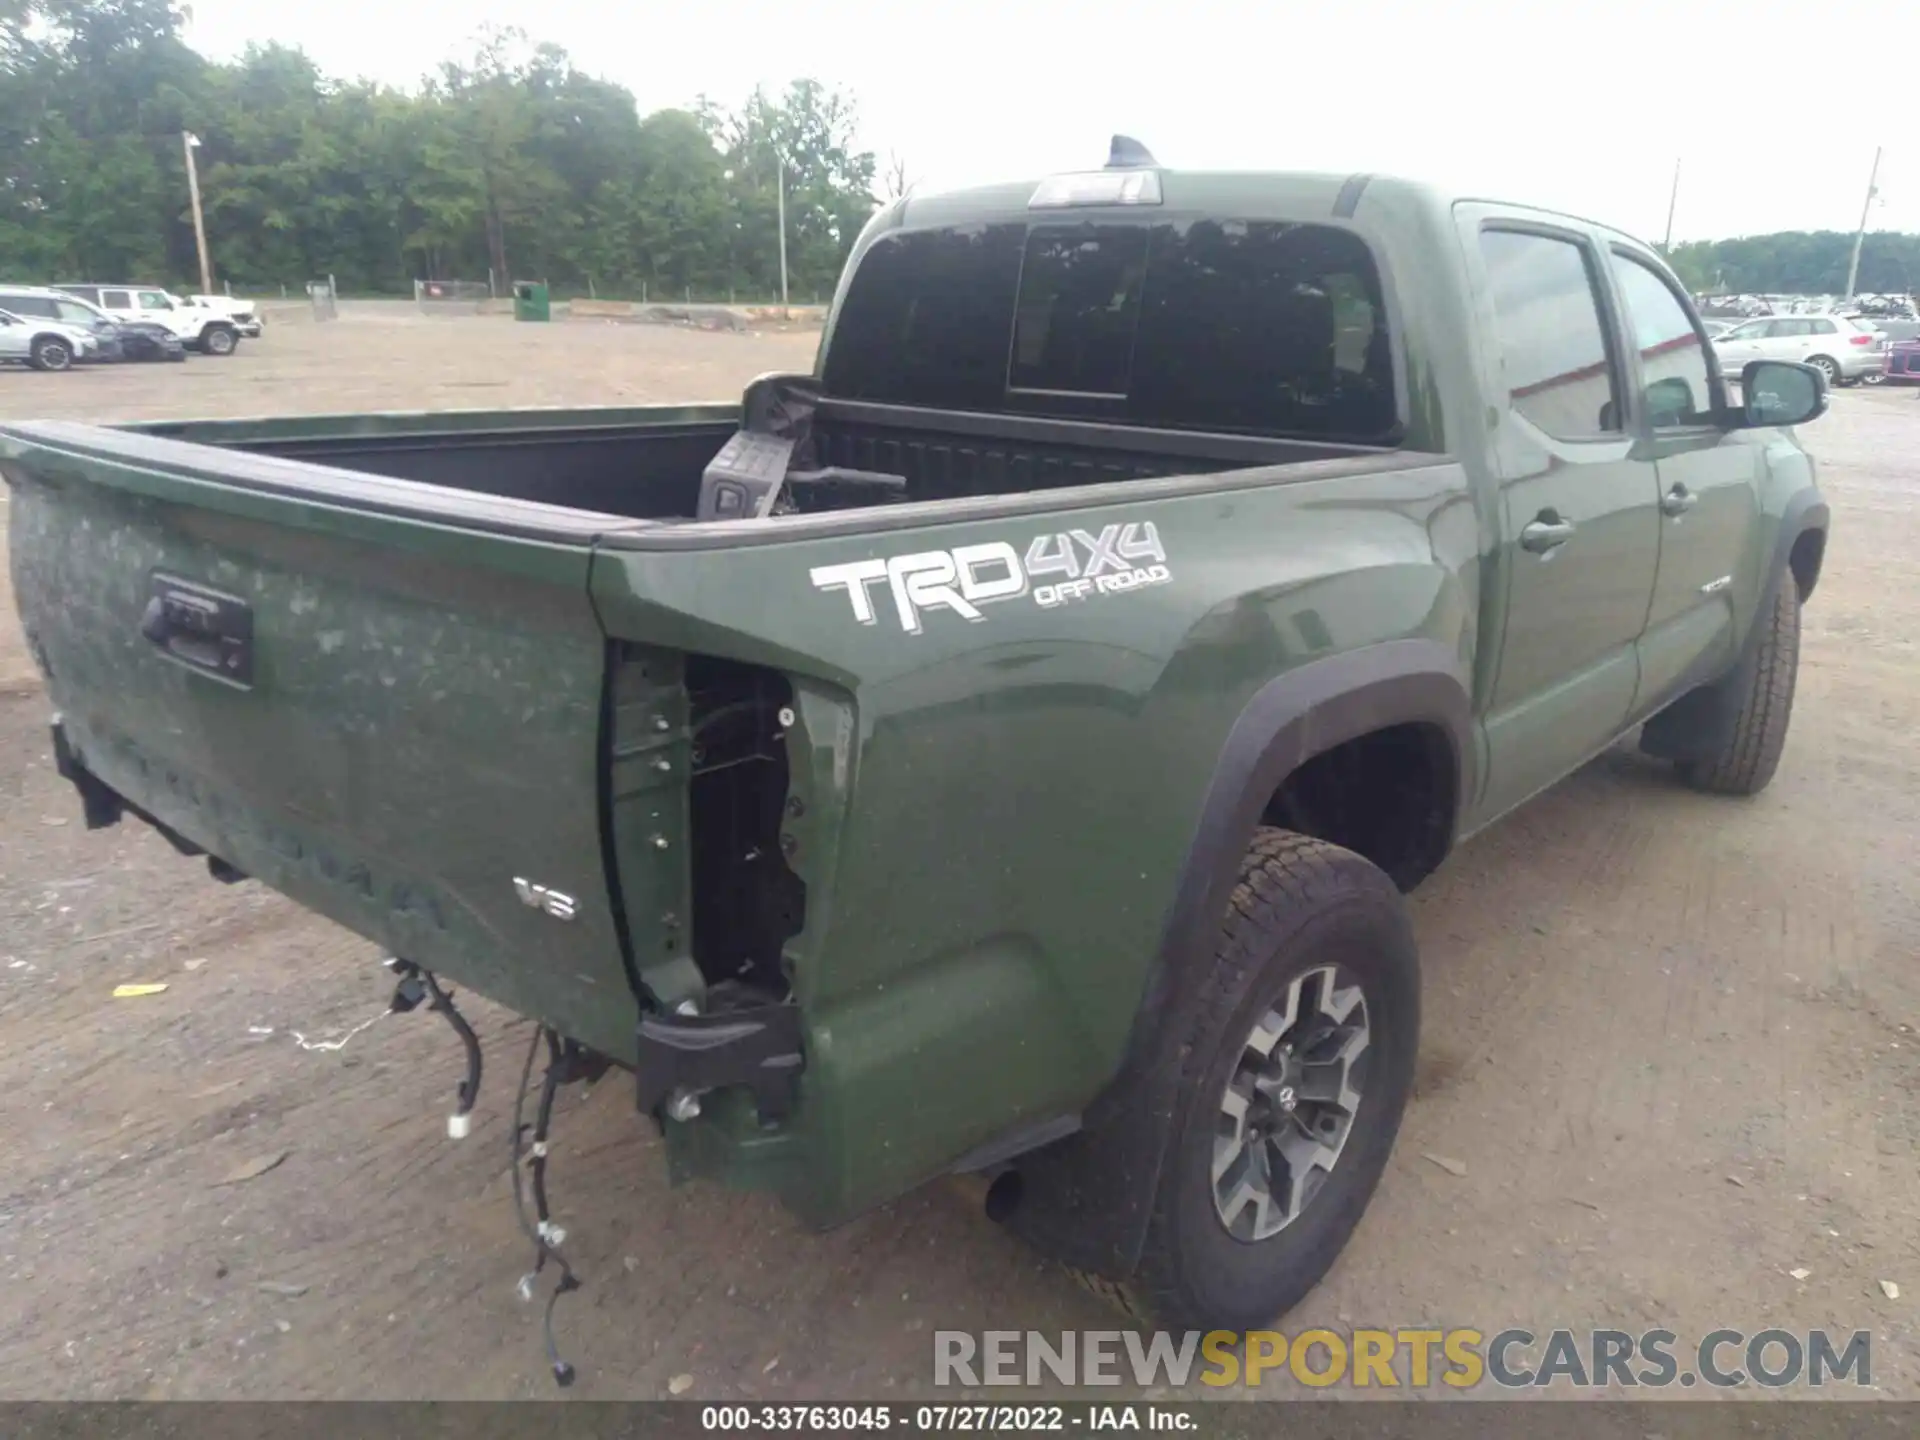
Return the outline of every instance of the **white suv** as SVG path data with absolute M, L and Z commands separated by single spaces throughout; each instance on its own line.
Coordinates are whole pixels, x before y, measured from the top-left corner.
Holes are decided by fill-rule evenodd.
M 62 284 L 53 288 L 93 303 L 117 318 L 157 321 L 177 334 L 186 346 L 214 356 L 230 356 L 238 346 L 242 331 L 229 316 L 188 304 L 160 288 L 129 285 L 101 284 Z
M 44 371 L 62 371 L 70 369 L 76 360 L 94 358 L 98 351 L 98 342 L 92 334 L 75 326 L 37 317 L 23 317 L 0 309 L 0 361 L 16 361 Z
M 1829 385 L 1850 385 L 1885 368 L 1885 338 L 1879 332 L 1836 315 L 1762 317 L 1747 321 L 1712 339 L 1724 374 L 1736 379 L 1747 362 L 1760 359 L 1802 362 L 1822 371 Z

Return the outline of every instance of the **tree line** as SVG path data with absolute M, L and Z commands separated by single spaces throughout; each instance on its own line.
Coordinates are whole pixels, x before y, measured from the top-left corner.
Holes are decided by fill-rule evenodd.
M 1794 231 L 1724 240 L 1687 242 L 1675 245 L 1667 257 L 1679 278 L 1695 293 L 1839 295 L 1845 288 L 1855 235 L 1836 231 Z M 1877 232 L 1864 236 L 1855 290 L 1869 294 L 1911 294 L 1920 282 L 1920 234 Z
M 561 287 L 623 295 L 768 297 L 778 293 L 778 189 L 784 172 L 789 277 L 796 300 L 828 289 L 876 201 L 877 159 L 854 141 L 854 104 L 846 94 L 806 79 L 732 109 L 707 101 L 643 115 L 628 89 L 582 72 L 564 51 L 513 30 L 483 31 L 464 60 L 446 63 L 413 90 L 324 76 L 302 51 L 268 43 L 227 64 L 201 57 L 182 40 L 182 13 L 171 0 L 0 0 L 0 278 L 17 281 L 181 280 L 198 274 L 181 132 L 198 136 L 197 164 L 216 284 L 259 290 L 333 275 L 343 292 L 410 293 L 414 279 L 546 279 Z
M 790 280 L 797 298 L 827 291 L 880 190 L 898 194 L 907 176 L 856 145 L 851 97 L 807 79 L 733 109 L 705 101 L 642 115 L 629 90 L 582 72 L 564 51 L 511 30 L 483 31 L 463 60 L 446 63 L 412 90 L 324 76 L 303 52 L 269 43 L 228 64 L 208 60 L 186 45 L 175 0 L 0 0 L 0 278 L 12 280 L 186 279 L 197 274 L 181 133 L 194 132 L 215 277 L 239 290 L 291 286 L 331 274 L 347 292 L 409 293 L 414 279 L 545 278 L 564 288 L 622 295 L 771 296 L 778 292 L 778 194 L 784 171 Z M 1678 244 L 1668 258 L 1695 292 L 1832 293 L 1844 288 L 1853 236 L 1825 230 Z M 1881 233 L 1866 237 L 1857 286 L 1868 292 L 1911 292 L 1920 278 L 1920 235 Z

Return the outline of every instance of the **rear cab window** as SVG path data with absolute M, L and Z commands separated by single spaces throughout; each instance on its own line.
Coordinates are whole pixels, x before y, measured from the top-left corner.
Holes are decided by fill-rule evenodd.
M 1399 410 L 1381 279 L 1367 244 L 1353 232 L 1323 224 L 1209 219 L 1171 222 L 1159 219 L 1139 222 L 1027 221 L 889 234 L 868 248 L 853 275 L 825 357 L 824 388 L 834 399 L 1116 422 L 1159 428 L 1376 443 L 1397 441 Z

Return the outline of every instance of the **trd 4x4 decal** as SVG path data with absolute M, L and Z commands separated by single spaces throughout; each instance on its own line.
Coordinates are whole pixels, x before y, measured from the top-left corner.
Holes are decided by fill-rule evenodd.
M 980 606 L 1029 596 L 1042 609 L 1169 582 L 1173 578 L 1154 522 L 1127 522 L 1107 525 L 1097 535 L 1080 529 L 1034 536 L 1022 554 L 1009 542 L 999 541 L 812 568 L 809 578 L 816 589 L 846 591 L 856 620 L 866 626 L 879 622 L 874 587 L 884 583 L 901 627 L 910 635 L 922 632 L 924 611 L 946 609 L 974 623 L 985 619 Z

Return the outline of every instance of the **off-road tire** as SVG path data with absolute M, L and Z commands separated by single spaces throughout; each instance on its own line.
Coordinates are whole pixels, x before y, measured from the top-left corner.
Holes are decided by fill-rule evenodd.
M 30 362 L 33 368 L 44 371 L 56 372 L 65 371 L 72 367 L 75 357 L 73 347 L 56 336 L 46 336 L 33 343 L 30 356 Z
M 237 331 L 231 327 L 222 325 L 210 325 L 203 331 L 200 341 L 200 348 L 209 356 L 227 356 L 233 354 L 238 347 L 239 339 Z
M 1766 627 L 1761 636 L 1748 687 L 1729 738 L 1719 754 L 1707 759 L 1683 762 L 1679 771 L 1688 784 L 1704 791 L 1733 795 L 1754 795 L 1766 787 L 1775 774 L 1786 741 L 1795 691 L 1799 649 L 1801 600 L 1791 575 L 1783 577 L 1771 613 L 1760 622 Z
M 1363 858 L 1332 844 L 1274 828 L 1261 828 L 1248 849 L 1223 923 L 1215 959 L 1186 1032 L 1157 1037 L 1155 1063 L 1178 1070 L 1178 1102 L 1166 1120 L 1166 1151 L 1139 1266 L 1124 1282 L 1074 1269 L 1082 1285 L 1139 1321 L 1178 1328 L 1247 1330 L 1269 1324 L 1294 1306 L 1328 1271 L 1369 1203 L 1393 1147 L 1413 1078 L 1419 1035 L 1420 987 L 1417 950 L 1404 900 L 1388 876 Z M 1368 1007 L 1372 1061 L 1348 1140 L 1321 1187 L 1292 1222 L 1265 1240 L 1246 1242 L 1229 1235 L 1215 1206 L 1211 1157 L 1221 1098 L 1256 1021 L 1296 976 L 1335 961 L 1359 981 Z

